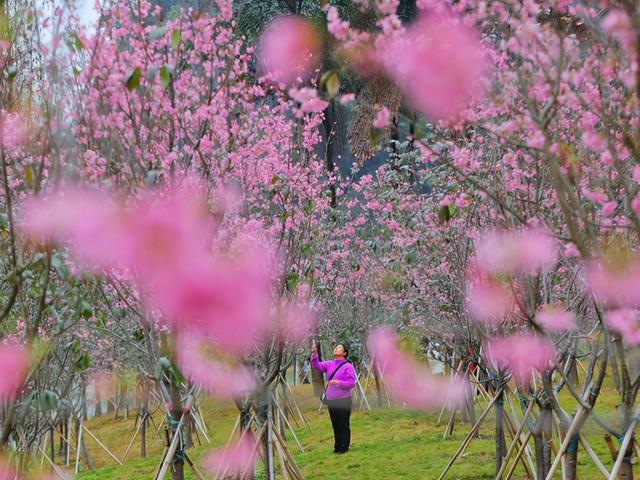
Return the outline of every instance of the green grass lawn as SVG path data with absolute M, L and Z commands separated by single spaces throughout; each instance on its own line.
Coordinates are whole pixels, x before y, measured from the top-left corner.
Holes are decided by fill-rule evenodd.
M 346 455 L 332 454 L 333 440 L 327 411 L 318 412 L 318 401 L 313 395 L 310 384 L 295 387 L 296 398 L 309 422 L 308 426 L 302 425 L 295 431 L 306 452 L 300 453 L 289 433 L 287 437 L 289 446 L 306 478 L 313 480 L 344 478 L 363 480 L 391 479 L 420 480 L 437 478 L 470 428 L 469 424 L 457 419 L 452 437 L 443 439 L 447 414 L 441 424 L 437 425 L 437 412 L 423 413 L 394 408 L 382 408 L 369 412 L 354 412 L 352 419 L 352 448 Z M 163 446 L 153 428 L 147 436 L 149 454 L 146 459 L 139 459 L 139 440 L 135 444 L 124 466 L 113 466 L 114 462 L 92 439 L 87 438 L 87 444 L 96 469 L 80 473 L 81 480 L 142 480 L 151 478 L 160 460 Z M 461 456 L 447 475 L 447 479 L 491 479 L 494 473 L 493 415 L 487 415 L 478 438 L 474 439 L 465 454 Z M 202 406 L 212 443 L 199 445 L 188 451 L 199 464 L 204 454 L 212 448 L 224 445 L 231 431 L 237 415 L 235 407 L 231 404 L 206 400 Z M 120 458 L 124 452 L 133 434 L 133 419 L 115 421 L 112 416 L 104 416 L 87 423 L 88 428 Z M 603 433 L 590 421 L 583 430 L 608 470 L 612 467 L 613 462 L 605 444 Z M 579 479 L 602 478 L 584 450 L 579 449 Z M 601 410 L 604 416 L 614 415 L 615 400 L 607 399 L 601 401 Z M 526 478 L 523 468 L 519 466 L 513 479 Z M 570 398 L 561 397 L 564 407 L 570 410 L 573 404 Z M 478 415 L 484 407 L 486 402 L 480 401 L 475 408 Z M 189 480 L 196 477 L 185 467 Z M 259 466 L 257 478 L 262 478 Z M 561 477 L 559 468 L 555 478 Z M 161 421 L 159 413 L 154 419 Z

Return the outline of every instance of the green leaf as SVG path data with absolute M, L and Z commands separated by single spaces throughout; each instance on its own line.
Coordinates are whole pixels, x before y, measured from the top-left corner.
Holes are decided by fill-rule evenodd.
M 162 88 L 165 89 L 169 86 L 171 81 L 171 77 L 168 69 L 165 65 L 161 67 L 159 75 L 160 79 L 160 83 Z
M 16 66 L 14 65 L 12 65 L 8 67 L 7 72 L 8 81 L 10 82 L 11 81 L 17 76 L 18 71 Z
M 159 358 L 156 364 L 154 373 L 154 377 L 158 380 L 160 379 L 163 371 L 165 370 L 169 370 L 171 367 L 171 363 L 169 359 L 164 356 Z
M 127 77 L 125 81 L 126 88 L 130 91 L 132 91 L 140 85 L 141 71 L 139 67 L 136 67 Z
M 452 217 L 455 210 L 455 206 L 453 211 L 451 208 L 450 209 L 451 205 L 448 206 L 442 206 L 439 210 L 438 214 L 438 218 L 441 225 L 442 224 L 448 222 Z
M 50 390 L 44 390 L 40 396 L 39 401 L 40 405 L 43 410 L 55 410 L 58 405 L 58 395 L 54 392 Z
M 81 317 L 87 319 L 93 316 L 94 314 L 94 308 L 90 303 L 83 299 L 79 303 L 77 307 L 78 312 Z
M 34 183 L 34 179 L 33 170 L 32 166 L 29 163 L 25 169 L 25 182 L 27 186 L 27 187 L 32 188 Z
M 158 40 L 164 37 L 168 30 L 168 26 L 162 26 L 155 29 L 148 34 L 148 38 L 151 40 Z
M 83 371 L 89 368 L 90 364 L 90 357 L 87 353 L 83 353 L 75 363 L 73 369 L 76 371 Z
M 320 82 L 320 86 L 324 86 L 324 87 L 330 98 L 334 97 L 338 94 L 340 87 L 340 82 L 338 74 L 335 70 L 329 70 L 322 75 Z
M 179 30 L 173 30 L 171 36 L 171 44 L 173 49 L 177 49 L 180 43 L 181 39 L 181 31 Z
M 286 289 L 289 291 L 294 291 L 297 287 L 299 283 L 300 279 L 298 273 L 293 271 L 291 271 L 287 273 L 286 278 Z
M 73 37 L 75 47 L 77 50 L 81 50 L 84 49 L 84 44 L 82 41 L 82 40 L 76 32 L 73 32 L 72 35 L 72 39 Z

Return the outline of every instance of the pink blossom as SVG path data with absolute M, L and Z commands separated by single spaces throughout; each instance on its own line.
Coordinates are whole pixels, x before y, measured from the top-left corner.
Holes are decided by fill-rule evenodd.
M 583 195 L 589 200 L 595 203 L 602 204 L 607 203 L 608 197 L 601 189 L 597 191 L 591 191 L 586 188 L 582 190 Z
M 328 103 L 318 97 L 318 93 L 316 89 L 308 87 L 298 89 L 292 87 L 289 91 L 289 96 L 301 104 L 300 109 L 300 113 L 318 113 L 323 111 L 327 107 Z
M 29 362 L 27 353 L 21 346 L 11 344 L 0 345 L 0 399 L 5 400 L 14 398 L 25 380 L 29 369 Z
M 489 233 L 477 244 L 477 256 L 480 267 L 495 273 L 527 273 L 532 274 L 551 269 L 557 261 L 557 244 L 551 236 L 537 229 L 528 229 L 498 233 Z
M 383 54 L 382 62 L 389 75 L 396 82 L 410 102 L 418 109 L 430 117 L 439 120 L 454 116 L 475 96 L 483 92 L 483 79 L 489 73 L 488 64 L 481 50 L 479 35 L 452 15 L 436 14 L 423 14 L 407 29 L 406 33 L 393 41 Z
M 620 9 L 614 9 L 608 13 L 602 23 L 603 30 L 615 38 L 626 50 L 631 51 L 633 50 L 635 43 L 635 32 L 631 20 L 626 12 Z
M 311 23 L 301 18 L 292 16 L 284 16 L 276 19 L 269 25 L 261 37 L 258 49 L 258 53 L 262 70 L 272 78 L 287 85 L 291 85 L 299 78 L 304 81 L 309 77 L 313 69 L 318 65 L 320 58 L 320 48 L 321 42 L 317 31 Z
M 427 366 L 418 362 L 396 348 L 397 336 L 389 327 L 381 327 L 370 333 L 367 342 L 367 347 L 376 367 L 380 371 L 388 385 L 393 396 L 411 408 L 431 409 L 439 407 L 446 403 L 452 407 L 463 404 L 469 386 L 467 381 L 458 376 L 452 380 L 435 377 Z
M 636 260 L 621 268 L 614 268 L 607 265 L 603 262 L 594 261 L 585 266 L 585 277 L 588 287 L 597 299 L 618 307 L 640 307 L 640 261 Z
M 214 395 L 226 398 L 231 398 L 247 393 L 255 387 L 255 380 L 251 371 L 246 367 L 234 364 L 223 351 L 225 345 L 210 343 L 200 334 L 195 334 L 189 331 L 183 331 L 177 336 L 176 351 L 178 365 L 184 375 L 192 381 L 201 385 L 204 390 Z
M 575 315 L 572 313 L 567 311 L 560 307 L 552 305 L 545 305 L 540 308 L 536 314 L 536 320 L 546 329 L 552 331 L 556 331 L 571 330 L 577 327 Z
M 24 143 L 27 135 L 27 130 L 24 117 L 17 113 L 12 113 L 0 112 L 0 146 L 7 148 L 14 148 L 18 147 Z
M 507 337 L 500 337 L 489 340 L 485 345 L 484 351 L 493 367 L 497 369 L 507 369 L 511 371 L 518 385 L 529 385 L 532 372 L 541 372 L 550 368 L 555 358 L 555 349 L 552 343 L 540 336 L 527 333 L 517 333 Z
M 631 202 L 631 207 L 633 211 L 636 215 L 640 215 L 640 197 L 635 197 Z
M 373 127 L 380 129 L 385 129 L 390 125 L 391 121 L 391 116 L 390 112 L 387 107 L 383 107 L 379 109 L 373 122 Z
M 608 216 L 612 214 L 615 210 L 617 207 L 617 202 L 613 201 L 609 202 L 607 202 L 602 205 L 602 211 L 603 215 Z
M 624 342 L 631 345 L 640 345 L 640 316 L 638 310 L 625 309 L 609 310 L 605 317 L 607 323 L 620 334 Z
M 375 0 L 375 7 L 377 12 L 383 15 L 391 15 L 395 14 L 399 4 L 399 0 Z
M 569 242 L 565 245 L 564 249 L 564 253 L 567 258 L 580 257 L 580 253 L 578 249 L 574 243 L 570 242 Z
M 327 23 L 328 31 L 338 40 L 345 40 L 348 38 L 349 30 L 349 23 L 340 19 L 338 11 L 336 7 L 330 6 L 327 10 Z
M 344 105 L 351 102 L 355 100 L 355 94 L 351 93 L 347 93 L 349 94 L 344 94 L 340 96 L 340 104 Z
M 232 476 L 235 478 L 245 478 L 245 476 L 253 474 L 254 462 L 257 449 L 257 445 L 250 432 L 233 442 L 223 448 L 214 450 L 207 455 L 204 461 L 206 469 L 217 477 L 223 478 L 229 478 L 226 476 Z M 226 471 L 226 475 L 222 474 Z

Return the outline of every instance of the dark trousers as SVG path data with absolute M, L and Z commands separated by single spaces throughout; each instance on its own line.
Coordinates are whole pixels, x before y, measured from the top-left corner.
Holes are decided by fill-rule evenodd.
M 331 400 L 326 401 L 334 433 L 334 452 L 341 453 L 348 451 L 350 444 L 350 419 L 352 404 L 351 398 L 345 398 L 347 399 Z

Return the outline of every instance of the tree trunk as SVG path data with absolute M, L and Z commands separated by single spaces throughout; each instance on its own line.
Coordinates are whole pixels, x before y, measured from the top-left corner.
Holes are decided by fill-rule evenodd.
M 495 468 L 496 476 L 501 468 L 504 457 L 506 453 L 506 449 L 504 427 L 504 395 L 502 391 L 498 395 L 498 397 L 495 403 L 495 416 L 496 414 L 495 423 L 496 427 L 495 438 Z
M 172 404 L 171 415 L 172 424 L 171 429 L 171 439 L 176 435 L 180 435 L 180 431 L 176 428 L 182 416 L 182 407 L 180 387 L 176 383 L 172 375 L 171 374 L 170 391 L 170 395 Z M 172 460 L 171 476 L 171 480 L 184 480 L 184 463 L 183 446 L 179 444 Z
M 634 450 L 634 443 L 636 439 L 632 438 L 626 451 L 622 461 L 620 469 L 618 473 L 618 480 L 633 480 L 633 466 L 632 462 Z
M 311 367 L 311 376 L 313 385 L 314 395 L 320 397 L 324 390 L 324 380 L 323 373 L 318 371 Z M 322 358 L 321 345 L 316 341 L 318 354 L 318 359 L 321 360 Z
M 579 441 L 579 430 L 573 434 L 567 446 L 566 453 L 566 480 L 575 480 L 577 473 L 577 457 Z
M 147 412 L 146 408 L 143 410 L 141 430 L 140 432 L 141 438 L 141 448 L 140 452 L 141 458 L 146 458 L 146 438 L 147 416 Z
M 271 433 L 272 433 L 268 424 L 267 427 L 264 431 L 262 438 L 256 440 L 261 441 L 264 454 L 264 480 L 275 480 L 273 473 L 274 469 L 272 452 Z M 269 387 L 265 387 L 257 401 L 257 415 L 260 425 L 271 422 L 271 417 L 269 413 L 270 405 L 268 391 Z

